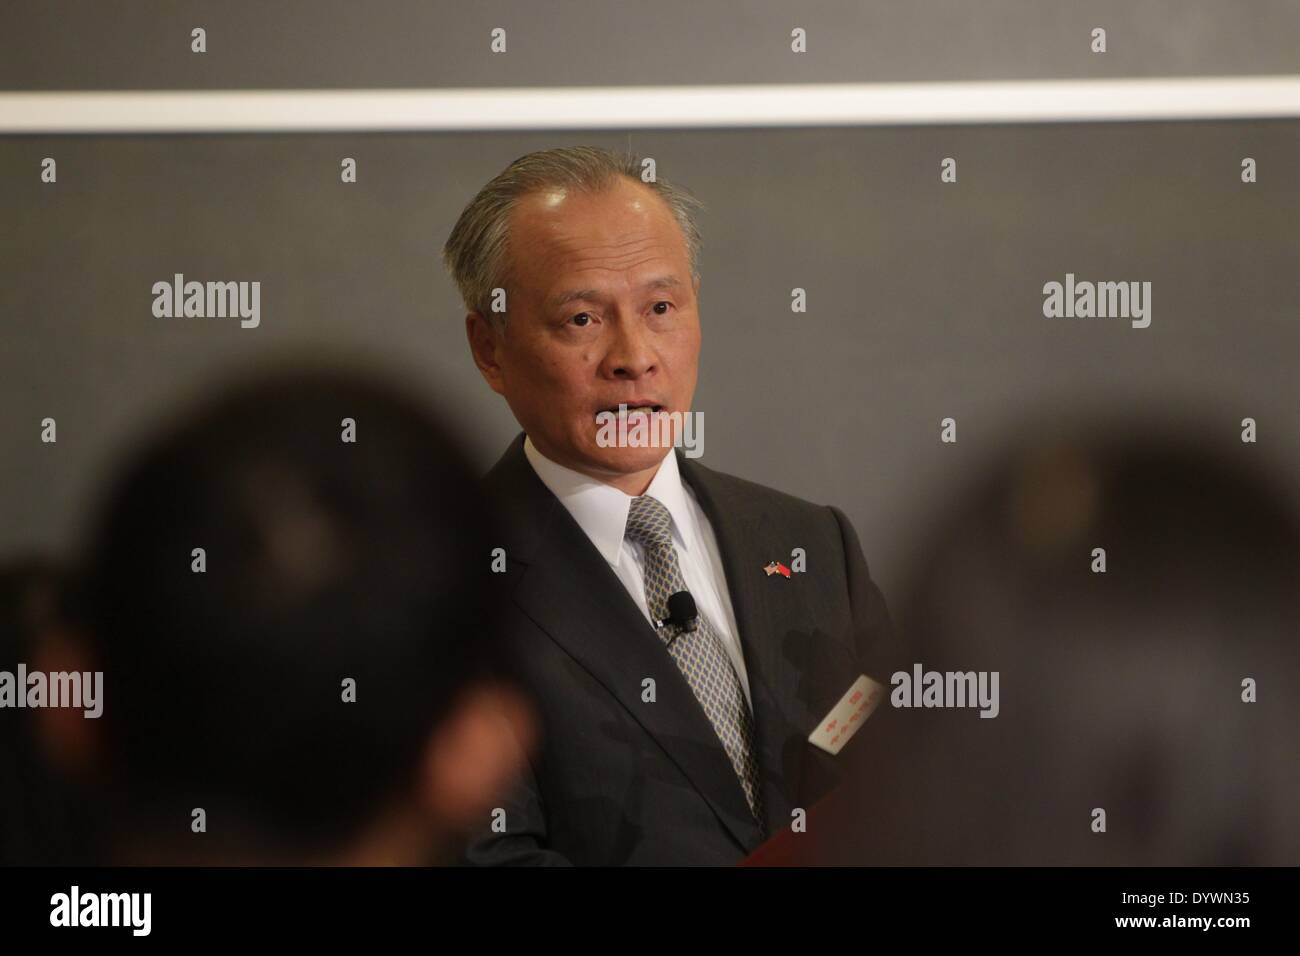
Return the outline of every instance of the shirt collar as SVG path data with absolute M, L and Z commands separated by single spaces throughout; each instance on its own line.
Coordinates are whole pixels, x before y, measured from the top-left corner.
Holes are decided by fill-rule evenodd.
M 562 503 L 608 563 L 616 567 L 620 559 L 632 497 L 614 487 L 554 462 L 538 451 L 527 437 L 523 446 L 527 459 L 542 482 Z M 674 539 L 678 546 L 689 549 L 691 514 L 684 484 L 681 478 L 675 452 L 671 448 L 664 458 L 645 494 L 654 497 L 664 505 L 672 518 Z

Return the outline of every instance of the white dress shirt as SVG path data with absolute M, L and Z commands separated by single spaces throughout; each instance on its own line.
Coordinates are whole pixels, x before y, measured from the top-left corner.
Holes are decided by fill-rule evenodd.
M 707 620 L 724 645 L 752 709 L 752 702 L 743 656 L 717 541 L 709 520 L 688 485 L 681 480 L 675 452 L 670 449 L 645 493 L 663 503 L 672 519 L 673 540 L 685 586 L 695 601 L 699 614 Z M 529 438 L 523 446 L 527 459 L 543 483 L 554 493 L 616 574 L 647 619 L 653 625 L 644 590 L 644 547 L 627 539 L 625 533 L 631 497 L 619 489 L 551 461 L 537 450 Z

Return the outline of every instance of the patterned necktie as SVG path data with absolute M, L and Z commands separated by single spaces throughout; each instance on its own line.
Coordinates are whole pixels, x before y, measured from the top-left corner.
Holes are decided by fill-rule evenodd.
M 674 624 L 666 624 L 658 632 L 710 721 L 733 767 L 755 820 L 764 830 L 762 801 L 757 764 L 753 754 L 753 721 L 740 682 L 720 639 L 702 614 L 694 631 L 686 631 Z M 660 621 L 668 616 L 668 597 L 686 589 L 672 540 L 670 513 L 661 502 L 649 495 L 632 498 L 625 534 L 626 538 L 643 545 L 645 558 L 644 581 L 648 607 L 653 620 Z

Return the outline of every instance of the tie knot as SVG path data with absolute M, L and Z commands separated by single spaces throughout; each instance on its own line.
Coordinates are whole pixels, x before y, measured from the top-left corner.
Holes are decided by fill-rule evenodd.
M 629 511 L 625 533 L 626 537 L 645 546 L 671 546 L 671 516 L 665 505 L 654 497 L 643 495 L 632 499 Z

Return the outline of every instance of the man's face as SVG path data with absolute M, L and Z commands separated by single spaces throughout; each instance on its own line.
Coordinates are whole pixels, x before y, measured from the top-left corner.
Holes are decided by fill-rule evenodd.
M 669 447 L 601 447 L 597 441 L 600 412 L 647 405 L 664 412 L 689 413 L 696 381 L 700 338 L 696 284 L 692 284 L 686 242 L 669 209 L 648 187 L 630 180 L 622 180 L 598 196 L 556 189 L 526 196 L 512 214 L 510 238 L 514 274 L 507 290 L 507 327 L 499 332 L 473 312 L 466 323 L 477 364 L 492 388 L 503 396 L 539 451 L 558 463 L 613 484 L 638 484 L 637 475 L 653 474 Z

